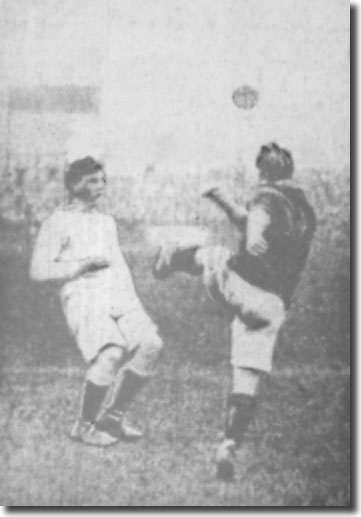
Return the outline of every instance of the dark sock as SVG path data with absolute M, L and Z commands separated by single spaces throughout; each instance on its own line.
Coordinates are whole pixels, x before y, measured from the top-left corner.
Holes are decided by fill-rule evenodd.
M 126 411 L 133 400 L 142 387 L 146 383 L 147 378 L 139 375 L 127 369 L 124 374 L 120 387 L 114 396 L 113 401 L 109 409 L 109 412 L 120 414 Z
M 108 386 L 98 385 L 88 380 L 85 385 L 82 406 L 82 411 L 81 416 L 84 421 L 91 422 L 95 422 L 96 418 L 98 414 L 103 401 L 107 392 L 109 388 Z
M 198 247 L 194 247 L 192 248 L 180 251 L 174 255 L 173 260 L 172 258 L 171 266 L 174 270 L 178 271 L 182 271 L 187 273 L 191 275 L 199 275 L 203 272 L 203 267 L 197 264 L 194 257 L 196 252 L 198 251 Z
M 254 418 L 256 403 L 255 397 L 246 394 L 238 393 L 232 393 L 228 396 L 227 407 L 227 414 L 225 430 L 225 434 L 226 438 L 233 439 L 236 443 L 237 447 L 240 445 L 245 433 L 253 419 Z

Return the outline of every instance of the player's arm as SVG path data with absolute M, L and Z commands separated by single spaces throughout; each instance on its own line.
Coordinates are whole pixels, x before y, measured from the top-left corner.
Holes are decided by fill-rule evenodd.
M 219 187 L 215 187 L 210 189 L 203 193 L 203 197 L 209 199 L 225 212 L 228 217 L 233 224 L 238 225 L 242 224 L 246 221 L 248 214 L 247 209 L 243 206 L 238 204 L 234 201 L 230 195 L 229 195 Z
M 65 282 L 74 279 L 83 273 L 90 267 L 86 262 L 73 261 L 63 262 L 58 259 L 62 246 L 62 236 L 61 227 L 57 223 L 55 218 L 50 218 L 43 223 L 36 241 L 31 262 L 30 271 L 30 278 L 35 281 L 52 281 Z

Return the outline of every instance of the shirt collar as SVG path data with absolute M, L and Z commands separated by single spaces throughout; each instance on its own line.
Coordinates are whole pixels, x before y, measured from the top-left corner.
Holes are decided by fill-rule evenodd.
M 68 201 L 65 205 L 64 209 L 71 211 L 83 213 L 98 213 L 99 211 L 98 207 L 95 205 L 90 205 L 86 203 L 78 198 L 72 198 L 74 199 Z

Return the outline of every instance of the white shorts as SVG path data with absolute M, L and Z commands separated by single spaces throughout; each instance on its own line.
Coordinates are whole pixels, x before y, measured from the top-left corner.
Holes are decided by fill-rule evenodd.
M 64 314 L 68 325 L 85 361 L 88 362 L 93 361 L 103 347 L 108 344 L 113 344 L 123 348 L 128 352 L 132 352 L 137 347 L 141 344 L 151 342 L 153 338 L 159 340 L 158 330 L 157 327 L 140 304 L 138 309 L 134 309 L 119 316 L 112 315 L 110 310 L 93 296 L 86 297 L 78 295 L 75 293 L 63 301 Z
M 233 320 L 231 328 L 231 364 L 235 367 L 249 368 L 267 372 L 272 370 L 273 355 L 279 331 L 285 319 L 285 309 L 283 301 L 275 294 L 263 290 L 250 284 L 238 276 L 236 273 L 232 272 L 229 279 L 232 284 L 232 290 L 236 290 L 244 297 L 243 316 L 237 317 Z M 259 327 L 253 323 L 259 319 L 260 323 Z
M 212 298 L 233 308 L 237 312 L 238 316 L 234 318 L 231 328 L 231 364 L 235 367 L 255 369 L 266 372 L 271 372 L 273 355 L 279 331 L 285 319 L 286 310 L 282 299 L 277 295 L 264 290 L 249 283 L 233 271 L 228 268 L 227 264 L 231 253 L 228 249 L 220 247 L 201 248 L 196 259 L 204 268 L 203 279 L 208 292 Z

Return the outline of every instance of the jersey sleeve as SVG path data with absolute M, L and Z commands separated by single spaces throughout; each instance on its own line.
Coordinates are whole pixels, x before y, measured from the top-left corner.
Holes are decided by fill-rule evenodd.
M 45 220 L 40 229 L 35 245 L 32 257 L 30 269 L 30 276 L 34 281 L 68 280 L 74 275 L 77 264 L 70 262 L 60 262 L 58 259 L 63 243 L 63 234 L 61 220 L 57 213 L 52 215 L 49 219 Z
M 274 202 L 272 194 L 273 193 L 256 190 L 250 198 L 247 204 L 248 212 L 258 209 L 271 215 Z

